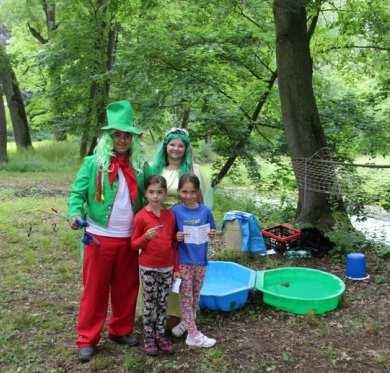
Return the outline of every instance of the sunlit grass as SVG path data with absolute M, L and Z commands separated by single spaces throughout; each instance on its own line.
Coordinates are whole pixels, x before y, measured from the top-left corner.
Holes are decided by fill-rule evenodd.
M 50 140 L 45 140 L 38 142 L 34 142 L 32 148 L 24 150 L 17 150 L 15 143 L 9 143 L 7 148 L 9 161 L 7 163 L 0 165 L 0 170 L 11 172 L 45 172 L 62 173 L 69 170 L 74 170 L 79 163 L 79 157 L 78 144 L 76 141 L 72 140 L 61 142 L 54 142 Z

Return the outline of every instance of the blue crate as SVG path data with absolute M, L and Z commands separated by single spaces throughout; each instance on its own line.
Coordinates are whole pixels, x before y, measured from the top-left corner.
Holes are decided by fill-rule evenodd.
M 201 290 L 200 303 L 200 308 L 219 311 L 231 311 L 238 310 L 246 304 L 249 294 L 249 290 L 253 288 L 255 284 L 256 272 L 244 266 L 233 262 L 219 261 L 209 261 L 203 285 Z

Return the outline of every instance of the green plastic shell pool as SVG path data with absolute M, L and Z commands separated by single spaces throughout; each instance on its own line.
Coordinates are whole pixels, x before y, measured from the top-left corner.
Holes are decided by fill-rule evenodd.
M 256 280 L 255 287 L 263 293 L 263 302 L 281 310 L 297 314 L 305 314 L 311 312 L 318 314 L 322 314 L 334 310 L 340 304 L 345 288 L 344 282 L 338 277 L 332 274 L 322 271 L 314 269 L 301 267 L 286 267 L 269 270 L 258 271 L 256 275 Z

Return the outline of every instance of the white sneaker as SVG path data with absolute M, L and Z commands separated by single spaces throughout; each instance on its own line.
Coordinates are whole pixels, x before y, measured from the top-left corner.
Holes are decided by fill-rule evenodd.
M 172 334 L 176 337 L 181 337 L 186 331 L 186 327 L 184 321 L 182 321 L 174 327 L 172 329 Z
M 212 347 L 216 344 L 216 340 L 212 338 L 208 338 L 208 337 L 202 334 L 199 335 L 195 337 L 192 337 L 188 335 L 186 339 L 186 343 L 188 346 L 195 347 L 201 347 L 208 348 Z

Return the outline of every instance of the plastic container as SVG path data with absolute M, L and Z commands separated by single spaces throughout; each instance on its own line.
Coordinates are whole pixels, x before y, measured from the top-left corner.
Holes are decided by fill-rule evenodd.
M 311 257 L 311 253 L 309 251 L 303 250 L 289 250 L 284 253 L 284 255 L 286 258 L 293 259 L 305 258 L 309 258 Z
M 244 266 L 233 262 L 219 261 L 209 261 L 203 285 L 201 290 L 200 303 L 200 308 L 205 309 L 223 311 L 233 311 L 239 309 L 246 304 L 249 294 L 249 290 L 253 288 L 255 283 L 256 272 Z
M 288 250 L 296 246 L 301 233 L 300 230 L 291 227 L 283 224 L 279 224 L 269 228 L 263 229 L 262 232 L 267 248 L 267 250 L 274 250 L 280 253 L 283 253 Z
M 241 250 L 241 231 L 239 222 L 237 220 L 234 220 L 230 221 L 226 221 L 224 226 L 223 235 L 224 245 L 225 249 L 231 251 L 240 252 Z
M 366 259 L 364 254 L 360 253 L 351 253 L 347 255 L 346 266 L 346 276 L 348 279 L 360 281 L 363 280 L 370 278 L 366 271 Z
M 285 267 L 276 269 L 257 272 L 255 288 L 263 292 L 263 302 L 281 310 L 297 314 L 305 314 L 311 312 L 318 314 L 322 314 L 335 309 L 339 304 L 345 289 L 345 285 L 343 281 L 335 275 L 322 271 L 309 268 L 295 267 Z

